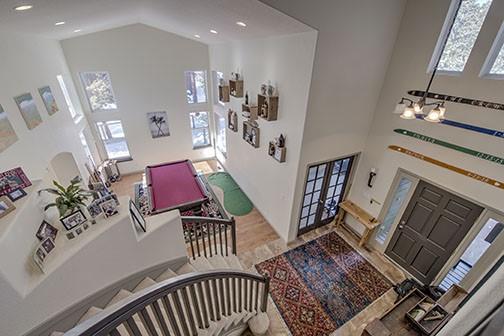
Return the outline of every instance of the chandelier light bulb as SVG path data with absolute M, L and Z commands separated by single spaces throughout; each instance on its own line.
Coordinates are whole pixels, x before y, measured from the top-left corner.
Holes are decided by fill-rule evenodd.
M 393 113 L 395 114 L 399 114 L 399 115 L 403 113 L 406 107 L 406 104 L 401 100 L 396 106 L 396 107 Z
M 440 114 L 439 118 L 442 120 L 446 119 L 445 118 L 446 108 L 443 103 L 442 105 L 439 106 Z
M 403 112 L 400 116 L 402 119 L 411 120 L 416 119 L 416 117 L 414 107 L 410 104 L 409 106 L 405 108 Z
M 422 113 L 423 107 L 424 106 L 423 101 L 417 101 L 419 102 L 415 102 L 413 106 L 415 113 L 419 114 Z
M 438 123 L 442 120 L 440 119 L 441 113 L 441 111 L 439 107 L 437 106 L 428 113 L 428 115 L 423 119 L 429 122 Z

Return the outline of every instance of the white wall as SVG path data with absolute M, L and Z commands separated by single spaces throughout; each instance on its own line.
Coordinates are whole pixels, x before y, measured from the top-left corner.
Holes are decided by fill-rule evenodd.
M 304 126 L 316 39 L 316 31 L 294 35 L 220 45 L 214 45 L 210 47 L 211 61 L 211 69 L 223 72 L 228 80 L 232 71 L 239 71 L 244 77 L 245 90 L 249 92 L 250 102 L 257 103 L 257 96 L 261 84 L 269 81 L 279 89 L 279 103 L 278 120 L 269 122 L 262 119 L 258 120 L 260 131 L 260 147 L 256 149 L 242 139 L 243 123 L 244 119 L 241 115 L 241 105 L 245 100 L 231 97 L 231 101 L 224 106 L 217 104 L 213 108 L 227 114 L 227 109 L 231 108 L 238 112 L 239 129 L 237 133 L 227 130 L 227 157 L 223 164 L 255 205 L 282 238 L 286 240 L 288 231 L 295 184 Z M 268 142 L 281 134 L 286 136 L 287 157 L 285 163 L 279 163 L 267 155 Z
M 265 3 L 289 15 L 318 30 L 318 37 L 308 109 L 308 117 L 305 124 L 302 151 L 296 185 L 296 195 L 292 212 L 289 240 L 296 238 L 305 176 L 308 164 L 347 156 L 363 150 L 388 63 L 391 55 L 406 0 L 345 0 L 341 1 L 325 0 L 318 0 L 315 5 L 308 1 L 276 0 L 260 0 Z
M 370 133 L 350 197 L 377 217 L 382 207 L 375 203 L 371 205 L 369 201 L 371 196 L 383 204 L 397 170 L 401 168 L 472 200 L 504 212 L 504 194 L 502 190 L 456 173 L 386 149 L 390 145 L 399 145 L 453 165 L 504 182 L 504 171 L 503 166 L 448 149 L 393 133 L 395 128 L 403 128 L 463 146 L 502 157 L 504 141 L 498 138 L 439 124 L 433 124 L 422 121 L 405 121 L 392 113 L 398 100 L 409 90 L 415 89 L 424 90 L 430 76 L 426 72 L 450 4 L 450 0 L 426 0 L 421 2 L 409 0 L 394 52 L 375 114 Z M 502 93 L 504 89 L 504 81 L 486 79 L 478 77 L 479 73 L 496 35 L 504 19 L 504 2 L 494 1 L 469 60 L 463 73 L 457 76 L 438 75 L 433 83 L 432 91 L 497 102 L 502 102 Z M 504 124 L 504 112 L 454 103 L 447 103 L 447 118 L 462 122 L 494 129 L 502 129 Z M 374 187 L 370 189 L 366 184 L 371 166 L 379 169 Z M 429 24 L 425 25 L 425 20 L 418 16 L 419 11 L 429 13 Z
M 91 34 L 62 41 L 61 44 L 74 80 L 79 89 L 79 94 L 85 111 L 90 121 L 121 119 L 133 161 L 120 164 L 123 173 L 142 170 L 149 164 L 188 158 L 196 160 L 215 156 L 212 147 L 193 151 L 189 118 L 189 110 L 209 111 L 211 104 L 200 104 L 200 106 L 190 106 L 186 101 L 184 72 L 188 70 L 208 70 L 209 66 L 208 46 L 204 44 L 140 24 L 136 24 L 111 30 Z M 86 71 L 109 71 L 113 87 L 119 107 L 117 111 L 92 113 L 86 99 L 78 74 Z M 155 111 L 167 111 L 171 136 L 152 139 L 149 131 L 146 113 Z M 94 124 L 91 128 L 95 131 Z
M 68 71 L 62 51 L 58 41 L 13 34 L 0 33 L 0 43 L 2 47 L 0 67 L 0 103 L 6 112 L 19 140 L 0 154 L 0 171 L 4 171 L 18 166 L 22 167 L 30 179 L 39 179 L 45 175 L 49 161 L 59 152 L 69 152 L 73 153 L 82 172 L 85 155 L 78 136 L 78 131 L 85 126 L 85 122 L 75 125 L 69 113 L 62 93 L 56 78 L 58 74 L 68 75 Z M 42 124 L 31 130 L 28 129 L 13 98 L 27 92 L 31 92 L 43 121 Z M 37 89 L 46 85 L 50 86 L 60 111 L 50 117 L 47 112 Z M 69 90 L 73 83 L 68 82 Z

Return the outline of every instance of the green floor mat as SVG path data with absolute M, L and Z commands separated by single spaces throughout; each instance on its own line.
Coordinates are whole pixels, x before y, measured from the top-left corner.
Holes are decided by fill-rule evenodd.
M 238 185 L 228 173 L 222 172 L 217 172 L 209 175 L 207 179 L 210 184 L 218 187 L 223 190 L 224 196 L 224 206 L 227 211 L 231 214 L 237 216 L 242 216 L 247 214 L 251 212 L 253 208 L 253 205 L 247 196 L 243 192 Z

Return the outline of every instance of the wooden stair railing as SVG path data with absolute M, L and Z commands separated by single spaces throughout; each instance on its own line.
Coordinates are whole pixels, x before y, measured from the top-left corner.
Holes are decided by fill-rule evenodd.
M 229 316 L 245 313 L 253 313 L 266 312 L 269 287 L 269 278 L 241 271 L 228 270 L 230 271 L 211 271 L 192 273 L 172 278 L 138 292 L 123 301 L 101 312 L 65 333 L 64 336 L 102 336 L 106 335 L 119 336 L 124 329 L 132 336 L 158 335 L 196 336 L 199 329 L 208 329 L 211 322 L 217 322 Z
M 203 217 L 181 217 L 184 234 L 190 255 L 190 258 L 205 257 L 207 258 L 216 255 L 228 256 L 231 249 L 232 254 L 236 255 L 236 224 L 234 218 L 228 219 L 223 219 Z

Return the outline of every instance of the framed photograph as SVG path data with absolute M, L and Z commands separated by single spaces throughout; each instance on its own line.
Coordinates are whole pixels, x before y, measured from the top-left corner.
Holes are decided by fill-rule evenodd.
M 107 218 L 112 216 L 118 214 L 117 204 L 115 200 L 113 199 L 111 199 L 101 203 L 100 205 L 105 216 Z
M 58 231 L 58 229 L 57 229 L 46 221 L 44 220 L 40 226 L 36 234 L 36 237 L 41 241 L 42 241 L 47 238 L 51 238 L 54 242 L 55 241 Z
M 59 109 L 56 102 L 51 90 L 49 86 L 44 86 L 46 87 L 39 88 L 38 91 L 44 103 L 46 109 L 49 115 L 52 115 L 59 111 Z
M 64 217 L 60 219 L 60 220 L 65 228 L 65 229 L 70 230 L 82 224 L 87 221 L 87 220 L 84 214 L 81 210 L 77 210 L 71 214 Z
M 95 218 L 102 213 L 102 208 L 100 207 L 101 201 L 101 199 L 99 199 L 91 202 L 91 203 L 87 208 L 89 214 L 93 219 Z
M 21 168 L 19 167 L 0 173 L 0 195 L 6 195 L 11 192 L 17 189 L 24 189 L 27 187 L 32 185 L 31 181 L 27 177 Z
M 170 132 L 169 129 L 167 111 L 161 111 L 159 112 L 151 112 L 147 113 L 148 124 L 152 139 L 163 137 L 170 136 Z
M 14 204 L 10 201 L 8 197 L 4 196 L 1 196 L 0 199 L 0 218 L 2 218 L 7 215 L 15 209 L 15 208 Z
M 20 199 L 27 195 L 27 193 L 21 188 L 17 188 L 19 189 L 16 189 L 7 194 L 8 198 L 12 201 L 15 202 Z
M 130 199 L 129 206 L 130 215 L 131 215 L 133 222 L 139 226 L 143 231 L 144 232 L 146 232 L 146 223 L 145 219 L 142 214 L 139 210 L 134 202 Z
M 55 244 L 52 238 L 49 237 L 42 241 L 41 245 L 44 250 L 46 253 L 46 255 L 50 253 L 55 247 Z
M 102 203 L 107 202 L 105 201 L 113 200 L 115 201 L 117 206 L 119 206 L 120 205 L 117 194 L 111 193 L 109 194 L 104 196 L 99 199 L 101 202 Z
M 75 235 L 73 231 L 69 231 L 71 232 L 67 232 L 66 235 L 67 239 L 68 239 L 70 240 L 75 238 Z
M 14 130 L 9 120 L 6 112 L 4 111 L 2 106 L 0 104 L 0 153 L 2 152 L 16 142 L 18 139 L 17 135 Z
M 28 128 L 30 130 L 36 127 L 42 123 L 42 119 L 40 115 L 35 102 L 31 94 L 32 93 L 25 93 L 14 98 L 15 101 Z

